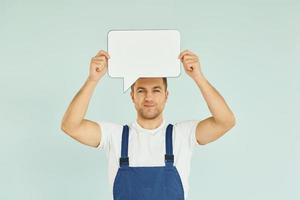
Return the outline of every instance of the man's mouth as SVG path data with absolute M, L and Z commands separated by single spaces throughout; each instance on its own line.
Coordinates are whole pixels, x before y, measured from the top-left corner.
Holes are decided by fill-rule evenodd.
M 149 104 L 144 104 L 145 107 L 153 107 L 155 105 Z

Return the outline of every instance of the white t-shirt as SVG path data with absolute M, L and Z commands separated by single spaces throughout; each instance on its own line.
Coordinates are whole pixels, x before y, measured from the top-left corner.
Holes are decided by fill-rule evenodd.
M 165 162 L 164 157 L 166 152 L 165 147 L 165 134 L 168 123 L 163 119 L 162 125 L 155 129 L 145 129 L 138 124 L 136 120 L 130 124 L 128 124 L 129 128 L 128 150 L 129 166 L 165 166 Z M 174 160 L 174 165 L 177 169 L 183 185 L 185 199 L 187 199 L 189 188 L 189 179 L 191 158 L 194 146 L 198 144 L 195 136 L 196 128 L 198 121 L 196 120 L 191 120 L 187 121 L 184 121 L 173 124 L 173 132 L 172 136 Z M 101 128 L 102 137 L 98 149 L 104 149 L 108 160 L 108 179 L 112 193 L 113 191 L 113 185 L 115 177 L 119 167 L 119 160 L 121 153 L 121 142 L 123 125 L 105 121 L 99 121 Z

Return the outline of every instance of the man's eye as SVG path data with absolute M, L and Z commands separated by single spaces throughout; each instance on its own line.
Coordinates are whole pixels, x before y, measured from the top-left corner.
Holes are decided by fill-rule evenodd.
M 160 90 L 155 90 L 155 92 L 160 92 Z

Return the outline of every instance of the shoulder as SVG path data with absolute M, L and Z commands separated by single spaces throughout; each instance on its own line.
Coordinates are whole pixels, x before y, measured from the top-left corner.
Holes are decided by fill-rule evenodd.
M 124 126 L 118 123 L 104 120 L 97 120 L 97 123 L 102 127 L 104 128 L 102 129 L 108 129 L 106 128 L 110 129 L 121 128 Z
M 114 134 L 116 134 L 123 130 L 123 125 L 119 123 L 110 121 L 102 120 L 98 120 L 97 122 L 99 125 L 102 133 L 103 132 L 105 134 L 109 135 L 113 133 Z
M 109 145 L 112 142 L 110 141 L 116 140 L 113 138 L 119 138 L 122 132 L 123 127 L 124 126 L 118 123 L 104 120 L 98 120 L 95 122 L 97 122 L 100 128 L 101 137 L 100 144 L 98 147 L 99 149 L 103 148 L 107 150 Z
M 198 124 L 199 120 L 185 120 L 183 121 L 182 121 L 174 123 L 174 125 L 173 125 L 175 130 L 188 131 L 196 128 L 197 124 Z
M 196 146 L 197 143 L 196 138 L 196 130 L 199 120 L 187 120 L 183 121 L 177 122 L 174 124 L 174 126 L 173 130 L 176 138 L 180 138 L 180 140 L 187 142 L 186 145 L 187 146 L 192 148 L 192 147 Z

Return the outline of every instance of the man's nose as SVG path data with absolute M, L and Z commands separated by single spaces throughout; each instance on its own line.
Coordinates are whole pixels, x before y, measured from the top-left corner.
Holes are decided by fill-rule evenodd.
M 146 95 L 145 99 L 147 100 L 152 99 L 152 93 L 151 92 L 147 92 Z

